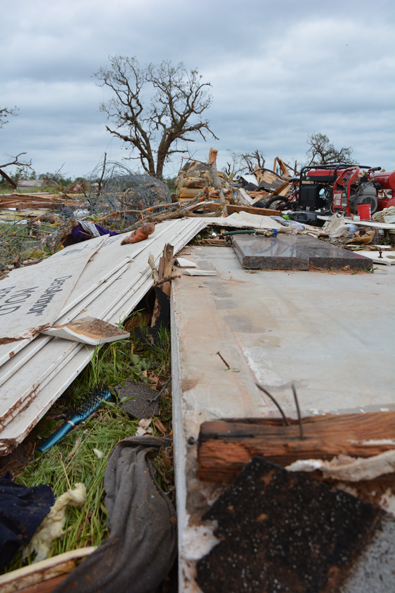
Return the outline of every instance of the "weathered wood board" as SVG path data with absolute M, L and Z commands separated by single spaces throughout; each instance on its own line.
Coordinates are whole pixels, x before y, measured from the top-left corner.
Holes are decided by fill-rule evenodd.
M 223 482 L 230 483 L 255 454 L 285 467 L 299 460 L 314 459 L 330 460 L 339 455 L 346 455 L 358 457 L 370 457 L 395 449 L 395 412 L 378 412 L 365 414 L 326 415 L 302 418 L 303 438 L 300 438 L 299 425 L 296 420 L 289 419 L 290 426 L 284 425 L 283 419 L 249 419 L 213 421 L 203 423 L 200 429 L 198 453 L 199 469 L 198 476 L 202 481 Z
M 86 316 L 78 319 L 67 324 L 53 326 L 42 332 L 46 335 L 91 345 L 98 345 L 124 339 L 130 337 L 130 333 L 121 329 L 114 325 L 99 319 L 90 316 Z

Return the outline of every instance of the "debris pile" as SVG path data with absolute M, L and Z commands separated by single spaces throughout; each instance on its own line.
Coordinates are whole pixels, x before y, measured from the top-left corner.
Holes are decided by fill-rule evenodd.
M 378 283 L 374 264 L 394 264 L 395 208 L 390 190 L 377 188 L 387 178 L 363 175 L 358 166 L 307 167 L 294 179 L 289 166 L 277 157 L 272 170 L 257 167 L 235 182 L 216 170 L 216 151 L 211 150 L 207 164 L 191 160 L 179 171 L 175 203 L 165 183 L 106 160 L 90 177 L 68 187 L 57 200 L 57 209 L 14 211 L 15 221 L 3 220 L 0 227 L 0 254 L 3 259 L 0 281 L 0 458 L 19 454 L 20 444 L 30 441 L 32 474 L 48 459 L 57 500 L 44 524 L 79 483 L 84 494 L 69 520 L 62 514 L 55 541 L 49 540 L 42 554 L 64 551 L 58 535 L 85 551 L 64 559 L 0 577 L 0 584 L 13 590 L 48 579 L 60 592 L 101 590 L 126 589 L 131 580 L 155 591 L 172 566 L 176 548 L 176 517 L 168 494 L 173 496 L 172 453 L 174 439 L 181 591 L 300 590 L 392 593 L 395 556 L 395 403 L 393 397 L 391 290 L 394 269 L 378 267 L 384 276 Z M 77 409 L 64 411 L 59 402 L 71 385 L 84 381 L 94 390 Z M 156 363 L 140 354 L 145 348 L 157 353 Z M 41 427 L 54 417 L 57 421 L 45 435 Z
M 188 161 L 179 172 L 176 182 L 176 195 L 178 200 L 189 200 L 195 197 L 200 193 L 202 189 L 207 188 L 209 198 L 219 200 L 219 191 L 215 188 L 208 164 L 197 161 Z M 229 181 L 225 173 L 218 172 L 218 177 L 220 178 L 223 191 L 227 202 L 232 201 L 233 190 Z
M 171 194 L 166 184 L 160 180 L 145 174 L 137 174 L 121 163 L 105 161 L 103 165 L 96 168 L 90 175 L 90 185 L 97 184 L 97 191 L 88 198 L 92 213 L 97 214 L 112 211 L 101 219 L 110 219 L 128 226 L 133 222 L 137 221 L 139 212 L 151 207 L 171 203 Z

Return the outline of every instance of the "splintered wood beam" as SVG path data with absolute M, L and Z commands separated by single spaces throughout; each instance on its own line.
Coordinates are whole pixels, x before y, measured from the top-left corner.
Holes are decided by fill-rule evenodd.
M 270 194 L 270 198 L 274 197 L 278 195 L 283 196 L 285 196 L 290 186 L 290 182 L 286 181 L 279 186 Z
M 157 283 L 159 279 L 158 272 L 158 270 L 156 269 L 154 257 L 151 252 L 149 255 L 148 262 L 150 267 L 151 267 L 153 279 L 154 279 L 154 283 Z
M 166 244 L 164 248 L 163 255 L 164 263 L 163 272 L 163 276 L 159 275 L 159 281 L 162 281 L 162 291 L 168 296 L 170 296 L 171 287 L 171 283 L 168 281 L 164 281 L 165 278 L 172 275 L 174 246 L 170 244 Z
M 213 162 L 215 165 L 216 167 L 216 162 L 217 158 L 218 150 L 213 149 L 215 148 L 210 148 L 208 160 L 208 164 L 209 163 Z
M 242 419 L 222 420 L 206 422 L 201 425 L 198 446 L 199 480 L 211 482 L 231 482 L 255 454 L 284 467 L 298 460 L 315 459 L 329 460 L 341 454 L 357 457 L 371 457 L 395 448 L 395 412 L 377 412 L 379 413 L 331 415 L 308 417 L 303 419 L 303 439 L 300 438 L 298 421 L 289 419 L 290 426 L 285 426 L 283 419 Z

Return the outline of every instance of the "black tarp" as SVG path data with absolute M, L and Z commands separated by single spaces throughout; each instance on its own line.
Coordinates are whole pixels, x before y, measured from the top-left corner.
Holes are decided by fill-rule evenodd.
M 10 563 L 13 557 L 22 545 L 27 546 L 32 538 L 42 520 L 49 512 L 54 503 L 54 495 L 49 485 L 41 485 L 29 488 L 12 481 L 10 472 L 6 472 L 4 476 L 0 478 L 0 570 Z

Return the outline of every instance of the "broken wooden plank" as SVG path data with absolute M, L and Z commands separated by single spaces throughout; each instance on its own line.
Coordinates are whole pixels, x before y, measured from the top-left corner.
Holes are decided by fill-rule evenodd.
M 369 457 L 395 449 L 395 412 L 378 412 L 379 413 L 331 415 L 317 416 L 302 418 L 304 439 L 300 438 L 298 421 L 289 419 L 290 426 L 284 425 L 283 419 L 262 418 L 246 420 L 221 420 L 202 423 L 200 430 L 198 453 L 199 467 L 198 476 L 202 481 L 223 482 L 231 482 L 244 466 L 255 454 L 285 467 L 299 460 L 316 459 L 328 460 L 343 454 L 358 457 Z
M 0 589 L 1 593 L 12 593 L 23 590 L 48 580 L 51 580 L 61 575 L 68 575 L 77 566 L 77 561 L 83 559 L 94 551 L 97 547 L 93 546 L 70 551 L 21 568 L 0 576 Z
M 92 345 L 97 345 L 112 342 L 130 337 L 130 333 L 118 327 L 100 319 L 95 318 L 91 316 L 86 316 L 70 322 L 70 323 L 51 327 L 43 332 L 46 335 L 65 339 Z

